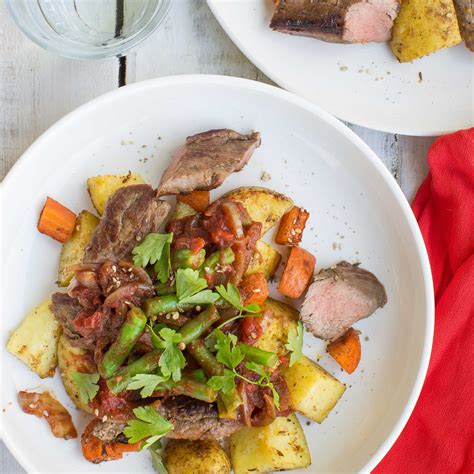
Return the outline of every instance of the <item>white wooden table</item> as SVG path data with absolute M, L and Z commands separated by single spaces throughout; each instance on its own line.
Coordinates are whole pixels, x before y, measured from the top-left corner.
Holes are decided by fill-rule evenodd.
M 171 13 L 155 34 L 145 43 L 120 61 L 115 58 L 100 62 L 77 61 L 60 58 L 42 50 L 22 35 L 7 13 L 5 4 L 0 0 L 0 138 L 1 160 L 0 174 L 2 179 L 26 148 L 43 132 L 61 117 L 87 101 L 122 85 L 161 76 L 194 73 L 224 74 L 272 83 L 269 79 L 244 57 L 222 30 L 203 0 L 174 0 Z M 433 138 L 415 138 L 384 133 L 349 125 L 376 153 L 388 168 L 410 202 L 427 172 L 426 156 Z M 24 472 L 2 443 L 0 443 L 0 473 L 11 474 Z

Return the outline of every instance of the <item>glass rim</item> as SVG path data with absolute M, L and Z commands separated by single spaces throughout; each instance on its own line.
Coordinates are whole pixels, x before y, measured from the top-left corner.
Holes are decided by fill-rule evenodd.
M 15 23 L 24 35 L 40 47 L 48 51 L 69 59 L 90 60 L 99 60 L 114 57 L 122 57 L 128 52 L 136 46 L 147 39 L 159 26 L 167 16 L 173 3 L 169 0 L 162 0 L 161 4 L 156 10 L 145 26 L 130 36 L 112 45 L 94 46 L 88 49 L 81 47 L 70 47 L 62 48 L 58 45 L 59 41 L 51 40 L 47 40 L 24 26 L 25 24 L 17 13 L 14 6 L 16 0 L 5 0 L 7 9 Z

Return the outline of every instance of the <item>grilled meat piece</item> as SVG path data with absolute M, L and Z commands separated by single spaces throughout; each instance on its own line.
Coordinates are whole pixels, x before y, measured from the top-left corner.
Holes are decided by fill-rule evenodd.
M 370 316 L 376 309 L 385 305 L 387 301 L 387 297 L 384 287 L 374 275 L 356 265 L 352 265 L 347 262 L 343 261 L 333 267 L 321 270 L 315 277 L 314 281 L 309 288 L 302 306 L 300 316 L 307 330 L 317 337 L 327 340 L 336 339 L 345 333 L 354 323 L 363 318 Z
M 159 413 L 170 421 L 174 427 L 173 431 L 166 435 L 168 438 L 177 439 L 199 440 L 208 439 L 218 439 L 226 437 L 239 430 L 243 426 L 241 420 L 232 420 L 219 418 L 217 408 L 215 404 L 211 404 L 187 397 L 183 396 L 171 397 L 163 401 L 157 409 Z
M 152 188 L 144 183 L 120 188 L 109 199 L 106 205 L 105 212 L 91 238 L 90 242 L 85 251 L 84 262 L 103 262 L 108 260 L 115 261 L 129 257 L 133 248 L 149 233 L 156 232 L 170 210 L 170 205 L 166 202 L 156 199 Z
M 280 32 L 316 38 L 329 42 L 349 43 L 384 42 L 390 40 L 393 22 L 399 12 L 400 0 L 279 0 L 270 24 L 271 28 Z
M 111 442 L 117 439 L 118 436 L 121 435 L 126 425 L 125 423 L 109 421 L 102 422 L 104 421 L 97 420 L 92 430 L 92 435 L 104 442 Z
M 260 144 L 260 134 L 256 132 L 248 135 L 243 135 L 228 129 L 219 129 L 201 133 L 188 137 L 185 144 L 174 158 L 163 175 L 157 191 L 157 196 L 186 193 L 196 190 L 210 190 L 220 186 L 228 175 L 241 170 L 247 163 L 253 152 Z
M 466 45 L 470 50 L 474 52 L 474 5 L 473 0 L 454 0 L 454 3 L 457 15 L 459 25 L 461 32 L 462 37 Z

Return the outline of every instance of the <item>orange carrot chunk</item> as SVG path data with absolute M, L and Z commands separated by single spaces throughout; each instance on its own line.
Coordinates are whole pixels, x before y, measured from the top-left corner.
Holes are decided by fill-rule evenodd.
M 316 259 L 311 253 L 299 247 L 292 247 L 290 253 L 289 257 L 279 283 L 278 290 L 284 295 L 291 298 L 299 298 L 304 292 L 311 280 L 313 275 Z
M 341 367 L 344 370 L 349 374 L 353 373 L 359 364 L 361 356 L 361 346 L 359 336 L 360 332 L 351 328 L 344 334 L 344 335 L 332 342 L 327 347 L 327 351 L 337 362 Z
M 266 279 L 264 273 L 256 273 L 251 275 L 244 277 L 239 286 L 239 288 L 242 300 L 242 304 L 245 306 L 252 303 L 255 303 L 259 305 L 262 305 L 268 297 L 268 284 Z
M 46 202 L 41 212 L 37 228 L 40 232 L 49 236 L 62 243 L 66 242 L 72 236 L 76 221 L 76 215 L 70 210 L 48 196 Z
M 204 212 L 208 208 L 210 201 L 210 191 L 194 191 L 189 194 L 183 195 L 176 195 L 177 201 L 187 204 L 197 211 L 200 212 Z
M 309 216 L 309 212 L 302 208 L 295 206 L 283 216 L 280 222 L 279 228 L 275 238 L 275 242 L 281 245 L 296 246 L 301 242 L 304 229 Z

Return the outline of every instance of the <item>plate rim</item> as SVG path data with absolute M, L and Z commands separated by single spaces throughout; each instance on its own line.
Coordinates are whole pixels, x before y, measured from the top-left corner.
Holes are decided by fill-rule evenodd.
M 4 197 L 10 186 L 14 185 L 16 180 L 21 179 L 22 170 L 34 158 L 36 150 L 47 140 L 62 130 L 60 129 L 82 116 L 123 94 L 132 94 L 136 91 L 180 85 L 210 85 L 238 87 L 259 92 L 293 104 L 315 115 L 327 123 L 361 150 L 366 159 L 374 166 L 400 206 L 412 234 L 419 257 L 424 286 L 426 314 L 425 319 L 425 334 L 421 359 L 417 372 L 416 379 L 409 393 L 408 401 L 390 433 L 359 472 L 370 472 L 380 462 L 393 445 L 401 433 L 412 413 L 418 399 L 426 377 L 431 354 L 434 331 L 434 294 L 431 271 L 427 252 L 421 232 L 407 200 L 393 177 L 378 156 L 359 136 L 343 123 L 315 104 L 292 93 L 271 85 L 248 79 L 221 75 L 193 74 L 184 74 L 151 79 L 134 83 L 103 94 L 74 109 L 47 129 L 27 148 L 11 168 L 0 185 L 0 194 L 2 198 L 2 207 L 6 205 Z M 20 449 L 9 436 L 0 422 L 0 438 L 23 468 L 29 473 L 40 472 L 25 459 Z M 6 347 L 1 347 L 2 360 L 6 353 Z
M 245 56 L 261 71 L 274 82 L 284 89 L 302 98 L 302 94 L 290 84 L 281 79 L 261 62 L 256 55 L 251 52 L 239 39 L 234 33 L 227 23 L 223 18 L 218 9 L 218 5 L 222 5 L 222 0 L 205 0 L 212 13 L 227 35 Z M 373 123 L 369 120 L 364 121 L 358 120 L 352 120 L 351 116 L 347 116 L 343 113 L 333 115 L 342 121 L 373 130 L 392 134 L 417 137 L 429 137 L 445 135 L 456 131 L 456 129 L 436 129 L 432 130 L 418 129 L 406 129 L 402 127 L 398 127 L 394 129 L 387 128 Z M 304 99 L 320 108 L 322 107 L 306 98 Z M 466 124 L 464 128 L 470 127 Z M 326 111 L 330 113 L 332 116 L 332 112 Z

